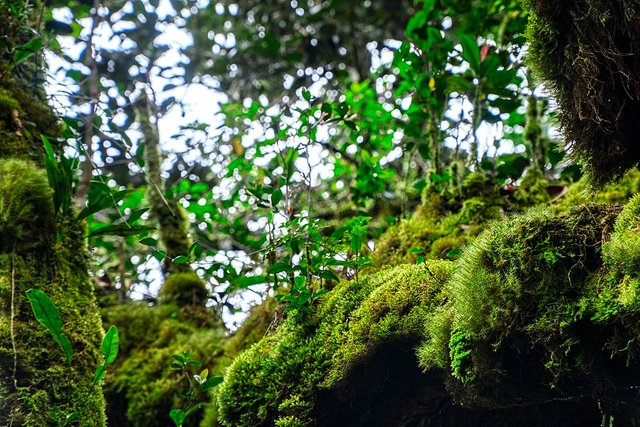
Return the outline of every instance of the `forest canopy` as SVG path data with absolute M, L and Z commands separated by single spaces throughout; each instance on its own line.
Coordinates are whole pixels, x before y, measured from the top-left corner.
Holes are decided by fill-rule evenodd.
M 638 219 L 639 157 L 637 119 L 640 108 L 640 5 L 626 1 L 469 0 L 287 1 L 96 0 L 0 1 L 0 425 L 68 426 L 555 425 L 628 425 L 640 422 L 639 368 L 640 282 Z

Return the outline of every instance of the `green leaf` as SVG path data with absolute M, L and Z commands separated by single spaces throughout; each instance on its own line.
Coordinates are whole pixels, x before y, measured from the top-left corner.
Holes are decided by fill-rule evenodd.
M 197 241 L 192 243 L 189 249 L 189 253 L 193 253 L 196 258 L 200 258 L 203 252 L 203 250 L 199 243 Z
M 266 282 L 266 280 L 265 276 L 261 275 L 256 275 L 258 276 L 244 276 L 239 278 L 237 283 L 240 288 L 246 288 L 253 285 L 261 284 Z
M 41 324 L 50 332 L 53 337 L 55 342 L 61 347 L 65 354 L 68 363 L 71 363 L 73 353 L 70 342 L 66 336 L 61 331 L 62 323 L 58 309 L 44 292 L 36 289 L 29 289 L 26 293 L 31 304 L 32 310 L 37 321 Z
M 157 250 L 152 252 L 152 256 L 157 260 L 161 262 L 165 257 L 166 256 L 166 252 L 159 250 Z
M 174 354 L 170 357 L 176 360 L 181 363 L 185 363 L 187 359 L 184 359 L 186 358 L 182 356 L 177 354 Z
M 139 220 L 143 214 L 149 210 L 149 208 L 141 208 L 143 209 L 138 209 L 132 212 L 129 217 L 127 221 L 129 224 L 133 224 Z
M 463 59 L 467 61 L 470 65 L 471 69 L 477 73 L 481 72 L 480 71 L 480 63 L 481 57 L 479 48 L 475 40 L 466 34 L 462 33 L 458 33 L 458 38 L 463 49 L 462 54 Z
M 157 246 L 158 242 L 157 239 L 156 239 L 148 237 L 143 239 L 142 239 L 138 242 L 146 246 L 153 247 Z
M 320 272 L 319 276 L 323 279 L 335 281 L 339 281 L 339 279 L 337 275 L 331 271 L 329 270 L 324 270 Z
M 326 115 L 325 119 L 327 119 L 331 117 L 332 111 L 332 107 L 330 103 L 324 102 L 323 102 L 321 107 L 321 111 Z
M 112 325 L 107 332 L 102 342 L 101 349 L 102 352 L 105 357 L 105 364 L 110 364 L 114 362 L 117 356 L 119 347 L 119 341 L 118 330 L 116 326 Z
M 343 102 L 339 104 L 337 108 L 337 113 L 338 113 L 340 117 L 344 117 L 347 113 L 349 109 L 349 107 L 347 103 Z
M 407 37 L 411 38 L 414 32 L 419 29 L 423 27 L 427 20 L 429 14 L 428 11 L 422 10 L 414 15 L 409 21 L 406 27 L 405 34 L 406 32 Z
M 178 264 L 183 264 L 188 263 L 189 260 L 187 256 L 181 255 L 179 255 L 172 260 L 173 263 Z
M 66 416 L 64 421 L 63 426 L 66 426 L 74 422 L 75 421 L 79 420 L 79 416 L 78 412 L 71 412 Z
M 283 196 L 283 194 L 281 190 L 279 189 L 275 189 L 271 195 L 271 203 L 274 207 L 282 200 Z
M 291 265 L 287 263 L 283 262 L 276 262 L 268 269 L 268 273 L 271 274 L 277 274 L 281 272 L 291 272 L 292 270 Z
M 106 375 L 106 369 L 105 365 L 98 365 L 96 369 L 94 376 L 93 383 L 94 385 L 99 383 Z
M 186 416 L 185 412 L 179 409 L 172 409 L 170 412 L 170 416 L 174 423 L 175 423 L 176 427 L 181 427 L 183 424 L 186 417 Z
M 218 385 L 223 382 L 223 377 L 221 376 L 213 376 L 215 377 L 210 377 L 205 380 L 200 386 L 200 389 L 202 393 L 206 392 L 210 390 Z
M 23 62 L 30 57 L 38 52 L 42 48 L 43 44 L 43 40 L 39 37 L 35 37 L 23 45 L 18 47 L 14 53 L 13 64 L 17 65 Z

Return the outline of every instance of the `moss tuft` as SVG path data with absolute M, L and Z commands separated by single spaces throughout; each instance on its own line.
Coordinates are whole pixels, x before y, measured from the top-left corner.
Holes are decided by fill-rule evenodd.
M 21 252 L 30 250 L 46 248 L 52 241 L 55 235 L 55 228 L 52 192 L 44 172 L 36 168 L 31 162 L 18 160 L 5 160 L 0 162 L 0 236 L 0 253 L 6 253 L 14 251 Z
M 627 379 L 621 380 L 627 374 L 629 381 L 636 381 L 634 371 L 639 363 L 640 347 L 633 338 L 639 333 L 639 265 L 619 263 L 618 247 L 612 245 L 618 233 L 639 233 L 635 227 L 640 198 L 634 198 L 619 217 L 609 243 L 605 243 L 613 230 L 620 208 L 603 205 L 582 205 L 568 212 L 556 213 L 549 209 L 537 209 L 495 224 L 466 249 L 447 286 L 450 302 L 434 312 L 427 323 L 428 337 L 419 349 L 420 364 L 425 370 L 441 369 L 449 372 L 452 380 L 448 387 L 457 400 L 465 404 L 493 407 L 513 404 L 533 397 L 559 398 L 572 395 L 576 388 L 587 387 L 603 402 L 607 402 L 607 411 L 616 412 L 610 405 L 620 397 Z
M 204 283 L 195 272 L 177 272 L 169 275 L 160 291 L 160 298 L 163 303 L 175 303 L 179 305 L 199 305 L 203 306 L 207 301 L 209 293 Z

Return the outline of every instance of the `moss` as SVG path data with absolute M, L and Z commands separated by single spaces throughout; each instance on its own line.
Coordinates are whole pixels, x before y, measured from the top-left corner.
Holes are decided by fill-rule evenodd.
M 500 196 L 496 181 L 484 173 L 472 173 L 463 182 L 461 191 L 465 199 L 458 200 L 452 196 L 429 189 L 423 194 L 423 203 L 413 218 L 404 220 L 389 229 L 377 240 L 372 258 L 373 264 L 377 266 L 389 266 L 415 262 L 419 256 L 435 259 L 457 257 L 457 251 L 450 254 L 452 249 L 461 249 L 479 233 L 480 226 L 502 216 L 506 202 Z
M 549 209 L 537 209 L 495 224 L 466 249 L 447 285 L 450 302 L 434 312 L 427 322 L 427 338 L 419 349 L 420 364 L 426 370 L 441 369 L 450 373 L 449 390 L 463 404 L 490 407 L 514 404 L 524 400 L 570 396 L 579 388 L 586 388 L 609 406 L 605 410 L 616 412 L 612 402 L 619 400 L 625 383 L 635 381 L 640 347 L 633 339 L 640 333 L 638 311 L 637 267 L 611 268 L 609 262 L 621 266 L 608 253 L 607 242 L 620 208 L 603 205 L 582 205 L 568 212 L 556 213 Z M 640 199 L 634 199 L 620 216 L 611 239 L 622 229 L 629 231 L 625 218 L 635 218 Z
M 518 204 L 522 206 L 533 206 L 546 203 L 550 201 L 551 197 L 547 189 L 549 182 L 545 179 L 541 168 L 539 167 L 531 167 L 526 170 L 522 180 L 515 192 L 514 197 Z
M 640 61 L 628 52 L 640 51 L 640 37 L 637 26 L 640 7 L 637 3 L 620 0 L 598 0 L 563 2 L 544 0 L 527 0 L 530 16 L 527 37 L 529 43 L 528 60 L 547 87 L 552 90 L 559 104 L 559 117 L 570 147 L 578 158 L 584 161 L 595 183 L 604 184 L 611 178 L 619 175 L 640 162 L 640 147 L 637 143 L 640 132 L 640 125 L 637 120 L 640 110 L 640 84 L 635 77 L 640 73 Z
M 0 252 L 0 389 L 3 394 L 0 398 L 0 424 L 11 424 L 29 426 L 60 426 L 67 414 L 77 410 L 84 426 L 105 426 L 104 403 L 100 386 L 91 387 L 94 371 L 100 360 L 101 323 L 97 311 L 92 285 L 87 274 L 82 243 L 82 230 L 75 224 L 64 222 L 58 225 L 58 242 L 51 241 L 49 246 L 23 252 Z M 47 293 L 59 309 L 63 322 L 63 331 L 70 339 L 73 350 L 73 362 L 68 366 L 62 351 L 43 327 L 36 322 L 25 294 L 29 288 L 40 289 Z M 13 386 L 13 368 L 14 356 L 11 337 L 11 308 L 12 288 L 15 284 L 14 334 L 15 338 L 17 367 L 15 375 L 17 388 Z M 25 173 L 31 172 L 30 168 L 24 168 Z M 49 213 L 40 211 L 36 215 Z
M 636 170 L 630 170 L 619 179 L 603 186 L 595 190 L 589 183 L 589 178 L 585 176 L 578 181 L 569 186 L 567 193 L 553 204 L 555 210 L 565 212 L 578 205 L 588 203 L 601 203 L 615 205 L 624 205 L 632 196 L 640 191 L 640 171 Z
M 160 236 L 162 244 L 166 251 L 167 255 L 166 261 L 164 267 L 165 271 L 170 273 L 177 272 L 190 272 L 191 268 L 188 263 L 178 264 L 169 261 L 178 256 L 187 256 L 189 253 L 190 240 L 188 236 L 188 223 L 187 216 L 183 208 L 175 201 L 156 200 L 152 206 L 152 210 L 159 225 Z
M 250 310 L 249 315 L 238 329 L 226 340 L 222 344 L 225 353 L 217 360 L 218 365 L 221 369 L 227 367 L 237 355 L 262 339 L 270 329 L 275 327 L 274 319 L 278 304 L 275 299 L 270 297 L 260 304 L 255 306 Z M 218 413 L 215 394 L 213 392 L 211 402 L 204 408 L 204 415 L 201 422 L 201 427 L 208 427 L 218 425 Z
M 41 135 L 52 137 L 58 136 L 60 132 L 55 118 L 44 99 L 33 93 L 33 89 L 22 87 L 18 81 L 8 78 L 0 84 L 0 158 L 18 158 L 24 160 L 30 160 L 39 164 L 42 160 L 43 151 Z
M 219 372 L 219 360 L 223 353 L 224 329 L 204 307 L 189 305 L 183 307 L 169 303 L 150 308 L 141 302 L 104 309 L 105 324 L 114 324 L 119 328 L 121 353 L 116 364 L 107 377 L 105 385 L 105 396 L 108 402 L 107 413 L 111 425 L 126 426 L 166 426 L 172 424 L 169 414 L 170 410 L 184 405 L 182 394 L 188 389 L 187 382 L 182 374 L 169 369 L 173 354 L 189 352 L 192 360 L 200 360 L 212 373 Z M 197 426 L 204 413 L 199 410 L 188 418 L 184 426 Z
M 21 252 L 46 248 L 51 245 L 55 235 L 55 226 L 52 193 L 45 174 L 29 161 L 11 160 L 0 161 L 0 233 L 3 237 L 0 241 L 0 253 L 8 253 L 14 251 Z
M 445 236 L 435 240 L 432 242 L 429 253 L 431 258 L 438 259 L 457 259 L 462 252 L 462 249 L 466 246 L 467 240 L 464 236 L 460 235 L 458 236 Z
M 160 291 L 160 300 L 166 303 L 175 303 L 179 305 L 204 305 L 208 298 L 209 293 L 204 283 L 195 272 L 177 272 L 169 275 Z
M 325 381 L 324 385 L 329 387 L 337 383 L 357 361 L 368 355 L 371 349 L 388 341 L 404 338 L 408 340 L 419 337 L 423 337 L 425 321 L 437 307 L 443 304 L 446 299 L 445 284 L 453 270 L 453 263 L 438 260 L 410 268 L 405 266 L 390 269 L 369 277 L 368 282 L 376 287 L 350 316 L 346 342 L 341 344 L 334 357 L 334 368 Z
M 429 242 L 433 241 L 437 236 L 434 223 L 430 220 L 417 218 L 415 219 L 403 220 L 398 224 L 391 227 L 376 241 L 375 248 L 372 258 L 374 264 L 379 266 L 396 265 L 406 263 L 414 263 L 419 253 L 413 252 L 411 249 L 428 247 Z
M 374 274 L 360 281 L 343 282 L 328 294 L 317 309 L 304 324 L 296 323 L 294 319 L 287 319 L 276 331 L 236 358 L 225 374 L 225 380 L 218 391 L 219 418 L 223 425 L 235 426 L 298 425 L 313 425 L 316 421 L 316 396 L 322 390 L 331 391 L 344 381 L 349 370 L 360 360 L 367 357 L 386 343 L 398 341 L 415 343 L 424 333 L 424 320 L 428 313 L 443 302 L 442 285 L 450 273 L 452 264 L 443 261 L 429 263 L 425 266 L 405 265 Z

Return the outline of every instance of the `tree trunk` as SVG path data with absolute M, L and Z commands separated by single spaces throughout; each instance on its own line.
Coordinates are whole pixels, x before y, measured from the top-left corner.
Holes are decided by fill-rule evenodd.
M 43 167 L 43 136 L 54 137 L 59 134 L 57 122 L 45 100 L 40 82 L 42 81 L 41 56 L 37 53 L 18 65 L 14 63 L 21 46 L 34 38 L 33 27 L 40 10 L 26 2 L 0 1 L 0 426 L 62 426 L 68 414 L 76 412 L 82 426 L 105 426 L 104 403 L 100 385 L 92 386 L 94 371 L 100 360 L 99 348 L 103 332 L 91 281 L 87 272 L 85 249 L 85 225 L 75 220 L 73 212 L 54 207 L 54 196 Z M 72 363 L 67 363 L 63 352 L 46 329 L 36 321 L 25 292 L 31 288 L 43 290 L 59 309 L 62 320 L 62 331 L 70 340 L 73 350 Z

